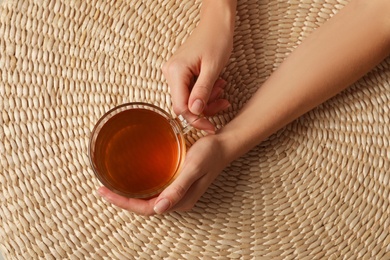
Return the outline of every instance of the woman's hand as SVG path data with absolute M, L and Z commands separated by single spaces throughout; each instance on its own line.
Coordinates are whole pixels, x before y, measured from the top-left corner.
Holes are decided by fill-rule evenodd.
M 151 216 L 149 215 L 160 214 L 171 211 L 185 211 L 191 209 L 213 181 L 229 162 L 224 157 L 224 151 L 217 135 L 209 135 L 198 140 L 189 150 L 186 157 L 181 171 L 178 176 L 158 197 L 147 200 L 140 199 L 126 198 L 114 193 L 105 187 L 101 187 L 98 191 L 99 195 L 111 203 L 126 210 L 142 215 Z
M 226 64 L 231 53 L 233 43 L 233 34 L 236 2 L 231 0 L 223 1 L 210 0 L 202 3 L 201 19 L 197 27 L 186 41 L 164 65 L 162 69 L 165 77 L 170 87 L 174 112 L 178 115 L 188 110 L 192 113 L 194 118 L 203 113 L 207 116 L 213 115 L 226 108 L 230 105 L 228 101 L 220 98 L 223 92 L 225 86 L 225 82 L 219 79 L 219 75 Z M 213 125 L 205 119 L 196 121 L 195 127 L 211 132 L 215 130 Z M 191 122 L 192 118 L 185 118 Z

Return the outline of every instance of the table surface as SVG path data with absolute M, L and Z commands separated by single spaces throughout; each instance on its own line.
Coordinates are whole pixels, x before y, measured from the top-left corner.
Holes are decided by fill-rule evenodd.
M 0 260 L 4 260 L 4 258 L 1 254 L 1 250 L 0 252 Z M 3 0 L 0 0 L 0 4 L 2 4 Z
M 3 256 L 1 254 L 1 250 L 0 252 L 0 260 L 4 260 Z M 3 1 L 4 0 L 0 0 L 0 5 Z
M 1 255 L 1 251 L 0 253 L 0 260 L 4 260 L 3 256 Z M 0 5 L 2 2 L 2 0 L 0 0 Z
M 4 258 L 1 253 L 1 250 L 0 252 L 0 260 L 4 260 Z M 3 0 L 0 0 L 0 4 L 2 4 Z
M 111 107 L 127 102 L 140 101 L 157 104 L 168 111 L 172 107 L 167 84 L 161 74 L 161 65 L 194 29 L 199 19 L 199 1 L 149 0 L 108 1 L 104 0 L 82 1 L 53 0 L 49 1 L 1 0 L 10 3 L 0 16 L 0 65 L 0 87 L 0 251 L 9 259 L 148 259 L 229 258 L 250 259 L 257 258 L 300 259 L 304 258 L 327 259 L 351 258 L 372 259 L 390 259 L 390 207 L 389 200 L 390 132 L 388 115 L 390 100 L 390 57 L 349 89 L 293 122 L 232 163 L 217 177 L 190 212 L 175 212 L 161 216 L 143 217 L 120 210 L 95 195 L 99 184 L 91 170 L 87 150 L 89 133 L 100 116 Z M 267 77 L 298 44 L 330 16 L 337 12 L 346 1 L 312 0 L 307 1 L 283 0 L 275 1 L 239 0 L 234 46 L 229 63 L 221 77 L 228 81 L 223 95 L 231 102 L 232 107 L 209 119 L 219 127 L 229 122 Z M 203 135 L 193 130 L 187 136 L 192 143 Z

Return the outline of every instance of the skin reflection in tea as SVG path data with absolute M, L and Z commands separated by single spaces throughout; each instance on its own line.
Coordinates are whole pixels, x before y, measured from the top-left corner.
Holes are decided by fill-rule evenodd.
M 134 198 L 149 198 L 157 195 L 175 179 L 185 156 L 186 149 L 181 124 L 163 110 L 153 105 L 145 103 L 128 103 L 115 108 L 106 113 L 97 123 L 92 133 L 90 147 L 90 160 L 95 173 L 104 186 L 121 195 Z

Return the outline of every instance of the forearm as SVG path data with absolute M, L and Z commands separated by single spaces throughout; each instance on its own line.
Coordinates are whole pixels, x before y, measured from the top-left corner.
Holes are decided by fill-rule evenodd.
M 202 3 L 200 15 L 200 22 L 208 25 L 206 26 L 218 27 L 223 32 L 229 33 L 229 34 L 233 35 L 234 30 L 234 26 L 236 14 L 237 0 L 203 0 Z
M 268 80 L 264 83 L 236 117 L 215 136 L 220 139 L 226 153 L 227 161 L 233 160 L 244 153 L 276 131 L 295 119 L 341 91 L 357 80 L 385 58 L 389 54 L 390 46 L 389 25 L 387 14 L 388 8 L 379 7 L 386 2 L 381 0 L 365 1 L 354 0 L 334 17 L 318 29 L 301 44 L 286 60 Z

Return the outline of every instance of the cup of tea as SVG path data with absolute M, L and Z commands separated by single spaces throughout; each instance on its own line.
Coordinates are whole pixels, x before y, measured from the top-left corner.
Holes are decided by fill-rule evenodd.
M 155 105 L 139 102 L 134 102 L 118 106 L 110 110 L 101 117 L 96 124 L 90 137 L 89 156 L 93 171 L 101 183 L 109 189 L 116 193 L 126 197 L 137 198 L 150 198 L 156 196 L 174 180 L 179 172 L 186 153 L 184 134 L 191 126 L 177 117 L 173 117 L 168 113 Z

